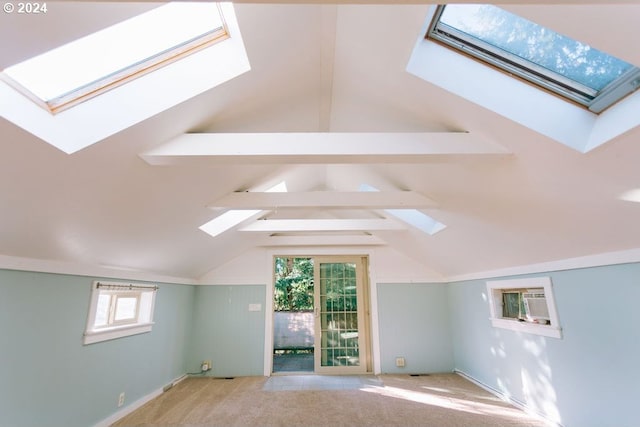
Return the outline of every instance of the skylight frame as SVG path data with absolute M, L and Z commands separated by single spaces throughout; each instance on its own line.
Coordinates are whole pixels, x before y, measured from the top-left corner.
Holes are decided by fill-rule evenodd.
M 52 114 L 56 114 L 102 94 L 168 65 L 220 42 L 230 38 L 230 33 L 220 2 L 215 3 L 219 16 L 222 25 L 188 40 L 182 42 L 88 83 L 47 100 L 43 99 L 3 71 L 0 75 L 1 80 L 39 106 Z
M 265 210 L 255 209 L 230 209 L 199 227 L 200 230 L 210 235 L 211 237 L 215 237 L 237 226 L 253 217 L 255 217 L 266 212 Z M 288 192 L 286 180 L 281 182 L 265 190 L 265 192 Z
M 447 228 L 447 226 L 428 215 L 417 209 L 409 208 L 392 208 L 388 209 L 383 209 L 385 213 L 403 222 L 412 226 L 429 235 L 433 235 Z M 380 190 L 366 183 L 362 183 L 358 188 L 358 191 L 363 192 L 379 192 Z
M 0 79 L 0 117 L 65 153 L 70 155 L 100 142 L 113 135 L 217 87 L 251 70 L 251 66 L 232 2 L 220 2 L 229 38 L 164 66 L 81 103 L 58 114 L 52 114 Z M 19 32 L 28 37 L 37 37 L 37 28 L 26 27 Z
M 585 107 L 597 115 L 636 90 L 640 87 L 640 68 L 633 66 L 623 74 L 599 91 L 593 89 L 502 49 L 480 39 L 471 36 L 456 28 L 441 22 L 441 17 L 447 5 L 438 5 L 424 38 L 439 42 L 448 47 L 506 72 L 510 75 L 524 80 L 533 84 L 546 91 L 559 96 L 574 103 Z

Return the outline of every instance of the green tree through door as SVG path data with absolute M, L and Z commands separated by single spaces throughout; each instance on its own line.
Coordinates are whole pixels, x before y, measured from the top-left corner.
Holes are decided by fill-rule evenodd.
M 274 311 L 308 311 L 313 310 L 314 284 L 314 267 L 312 258 L 276 257 L 275 264 Z

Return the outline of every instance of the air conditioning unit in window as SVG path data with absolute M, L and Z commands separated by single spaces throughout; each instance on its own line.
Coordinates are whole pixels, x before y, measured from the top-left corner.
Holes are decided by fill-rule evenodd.
M 548 310 L 547 303 L 543 289 L 531 289 L 523 293 L 523 298 L 525 310 L 525 314 L 528 321 L 544 324 L 550 324 L 550 318 Z

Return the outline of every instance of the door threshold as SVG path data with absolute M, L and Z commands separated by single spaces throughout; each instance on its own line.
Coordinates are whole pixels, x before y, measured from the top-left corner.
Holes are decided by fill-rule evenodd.
M 272 376 L 287 376 L 298 375 L 296 376 L 303 375 L 319 375 L 312 371 L 281 371 L 279 372 L 273 372 L 269 375 Z
M 377 376 L 373 372 L 357 373 L 319 373 L 312 371 L 284 371 L 282 372 L 273 372 L 269 375 L 270 377 L 275 376 L 314 376 L 337 377 L 346 377 Z

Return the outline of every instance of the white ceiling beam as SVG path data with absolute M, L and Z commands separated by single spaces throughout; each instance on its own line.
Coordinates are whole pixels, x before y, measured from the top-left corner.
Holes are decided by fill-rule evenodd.
M 382 209 L 396 208 L 400 209 L 409 208 L 418 209 L 436 207 L 436 202 L 418 193 L 411 191 L 356 192 L 322 191 L 311 191 L 309 192 L 280 193 L 274 192 L 237 192 L 231 193 L 217 200 L 209 206 L 209 208 L 274 210 L 278 208 L 327 208 L 338 209 L 343 208 Z
M 505 148 L 479 135 L 463 132 L 451 132 L 349 133 L 310 133 L 191 133 L 182 135 L 141 155 L 146 162 L 153 165 L 162 165 L 205 160 L 209 163 L 279 164 L 346 163 L 417 163 L 449 156 L 457 158 L 461 156 L 502 156 L 510 154 Z
M 353 231 L 369 231 L 392 230 L 407 230 L 404 225 L 395 221 L 386 219 L 281 219 L 274 219 L 270 220 L 259 220 L 252 223 L 239 229 L 239 231 L 248 232 L 263 232 L 274 233 L 297 232 L 330 232 Z
M 345 0 L 233 0 L 233 3 L 284 4 L 338 4 L 345 3 Z M 565 4 L 576 4 L 580 5 L 599 4 L 612 4 L 610 0 L 538 0 L 536 4 L 544 5 Z M 393 3 L 399 5 L 403 4 L 408 5 L 441 4 L 443 0 L 394 0 Z M 373 5 L 387 5 L 391 3 L 389 0 L 352 0 L 346 3 L 352 4 Z M 516 5 L 520 4 L 524 5 L 531 4 L 531 0 L 493 0 L 490 4 L 501 5 Z M 448 0 L 446 4 L 465 3 L 484 3 L 484 0 Z M 635 4 L 636 0 L 616 0 L 615 4 Z M 126 0 L 116 0 L 120 2 Z M 89 0 L 92 1 L 101 1 L 99 0 Z M 144 0 L 148 2 L 153 0 Z
M 328 235 L 330 236 L 317 235 L 313 236 L 299 235 L 297 236 L 270 236 L 258 244 L 261 246 L 304 246 L 308 247 L 317 246 L 378 246 L 388 244 L 377 236 L 369 235 L 360 235 L 356 236 L 350 235 Z

